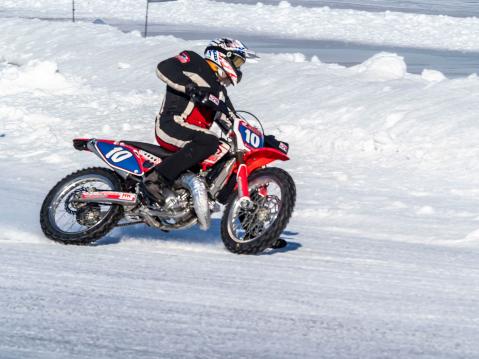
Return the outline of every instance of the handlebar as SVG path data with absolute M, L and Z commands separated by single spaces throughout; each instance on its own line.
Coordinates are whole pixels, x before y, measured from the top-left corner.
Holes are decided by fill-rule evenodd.
M 226 116 L 226 118 L 231 122 L 229 123 L 221 118 L 221 117 L 215 120 L 215 121 L 223 132 L 226 134 L 231 130 L 231 127 L 234 122 L 234 118 L 232 117 L 230 113 L 233 112 L 228 107 L 225 102 L 221 101 L 216 106 L 216 110 L 220 112 Z

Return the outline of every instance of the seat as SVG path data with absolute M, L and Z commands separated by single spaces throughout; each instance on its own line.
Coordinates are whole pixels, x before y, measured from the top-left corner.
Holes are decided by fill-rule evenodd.
M 148 143 L 133 141 L 120 141 L 127 145 L 129 145 L 140 149 L 150 153 L 160 158 L 163 158 L 168 157 L 174 154 L 174 152 L 171 152 L 157 145 L 152 144 Z

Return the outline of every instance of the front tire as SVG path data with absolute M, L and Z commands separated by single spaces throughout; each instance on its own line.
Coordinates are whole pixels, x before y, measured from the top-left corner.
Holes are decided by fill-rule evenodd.
M 65 244 L 84 245 L 92 243 L 105 235 L 115 227 L 123 215 L 123 206 L 115 204 L 105 204 L 83 203 L 75 201 L 83 191 L 90 190 L 122 191 L 122 181 L 116 173 L 106 168 L 95 167 L 77 171 L 65 177 L 52 188 L 43 202 L 40 213 L 40 222 L 43 233 L 51 240 Z
M 288 223 L 294 208 L 296 197 L 296 189 L 294 181 L 287 172 L 279 168 L 270 167 L 258 170 L 252 173 L 248 179 L 250 195 L 254 207 L 250 209 L 245 209 L 240 206 L 237 192 L 232 193 L 229 198 L 221 222 L 221 231 L 223 243 L 229 251 L 238 254 L 257 254 L 273 246 Z

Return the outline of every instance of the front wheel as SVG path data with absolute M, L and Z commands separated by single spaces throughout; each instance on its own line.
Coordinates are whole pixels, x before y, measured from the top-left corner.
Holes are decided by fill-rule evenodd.
M 230 197 L 223 215 L 221 225 L 222 239 L 227 249 L 234 253 L 241 254 L 257 254 L 273 246 L 286 226 L 292 214 L 296 198 L 296 189 L 294 181 L 287 172 L 279 168 L 270 167 L 258 170 L 252 173 L 248 178 L 250 197 L 253 202 L 251 208 L 243 208 L 239 202 L 238 193 L 234 192 Z
M 80 170 L 69 175 L 56 184 L 48 194 L 43 203 L 40 214 L 40 221 L 42 230 L 46 236 L 52 240 L 66 244 L 85 245 L 91 243 L 107 234 L 116 225 L 123 215 L 123 209 L 121 205 L 115 204 L 83 203 L 78 201 L 82 193 L 86 191 L 122 191 L 122 181 L 116 173 L 108 169 L 97 167 Z

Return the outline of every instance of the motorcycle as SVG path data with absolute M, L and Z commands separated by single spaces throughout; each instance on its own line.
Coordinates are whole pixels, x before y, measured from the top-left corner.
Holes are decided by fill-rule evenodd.
M 197 166 L 190 169 L 177 179 L 163 203 L 158 203 L 149 196 L 144 185 L 145 181 L 157 165 L 173 153 L 157 145 L 134 141 L 119 141 L 91 138 L 79 138 L 72 140 L 75 149 L 94 153 L 111 168 L 93 167 L 80 170 L 65 177 L 52 188 L 46 197 L 41 208 L 40 221 L 43 232 L 49 239 L 66 244 L 83 245 L 91 244 L 104 236 L 115 227 L 142 223 L 167 232 L 173 230 L 188 228 L 196 224 L 205 231 L 210 227 L 212 213 L 220 211 L 220 204 L 225 205 L 221 221 L 221 238 L 226 248 L 235 254 L 256 254 L 276 245 L 293 212 L 296 196 L 295 182 L 285 170 L 266 166 L 276 160 L 287 161 L 288 144 L 277 140 L 272 136 L 265 136 L 261 123 L 253 114 L 239 110 L 234 117 L 227 115 L 229 121 L 216 121 L 222 132 L 217 152 Z

